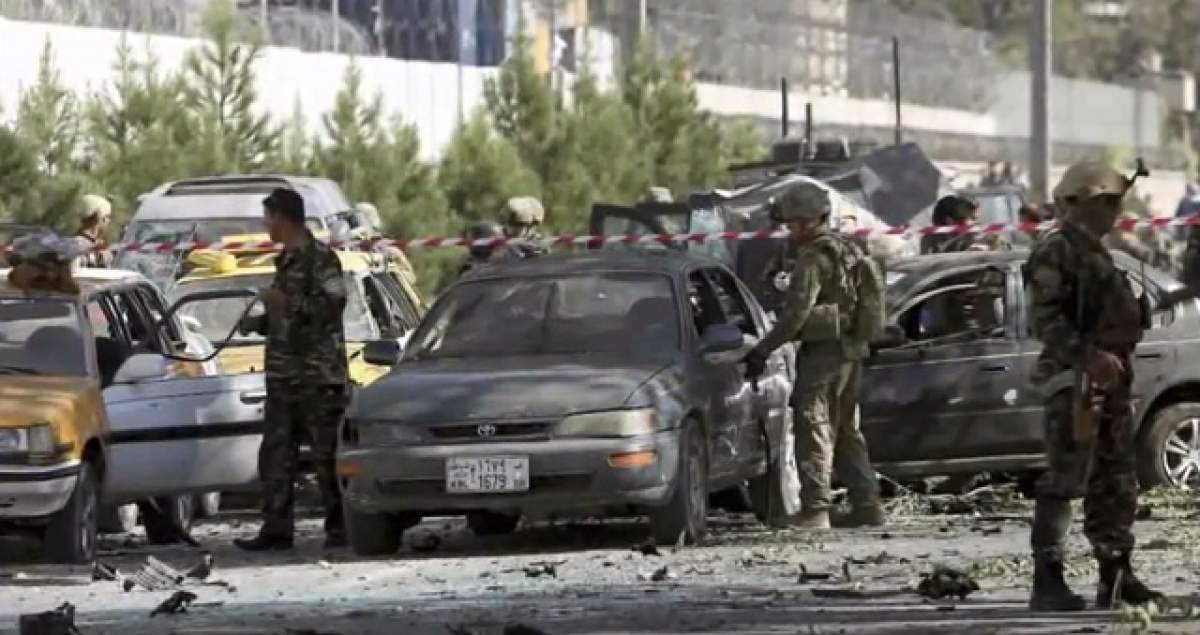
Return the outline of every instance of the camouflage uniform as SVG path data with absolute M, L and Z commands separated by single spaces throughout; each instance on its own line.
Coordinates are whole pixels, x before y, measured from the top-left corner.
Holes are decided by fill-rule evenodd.
M 1032 381 L 1046 397 L 1044 429 L 1048 469 L 1039 480 L 1030 542 L 1035 558 L 1035 576 L 1031 607 L 1040 610 L 1077 610 L 1083 608 L 1083 599 L 1070 592 L 1062 578 L 1065 538 L 1071 522 L 1070 500 L 1084 496 L 1084 529 L 1102 569 L 1098 605 L 1105 606 L 1117 568 L 1125 569 L 1122 592 L 1130 602 L 1147 593 L 1129 570 L 1129 558 L 1135 543 L 1132 530 L 1137 503 L 1136 449 L 1130 400 L 1133 353 L 1143 334 L 1144 308 L 1102 242 L 1069 219 L 1061 230 L 1048 233 L 1032 251 L 1026 269 L 1031 295 L 1030 319 L 1043 346 Z M 1087 415 L 1078 393 L 1092 351 L 1105 351 L 1120 360 L 1123 369 L 1118 380 L 1106 388 L 1089 388 L 1090 424 L 1075 417 Z M 1108 180 L 1094 195 L 1124 193 L 1124 178 L 1109 169 L 1079 163 L 1066 173 L 1055 195 L 1058 199 L 1086 187 L 1071 184 Z
M 808 517 L 813 514 L 826 516 L 831 505 L 831 473 L 836 465 L 840 480 L 848 486 L 851 503 L 857 510 L 871 510 L 870 516 L 878 516 L 878 486 L 865 441 L 860 430 L 858 402 L 862 360 L 868 351 L 867 343 L 851 334 L 841 333 L 839 338 L 822 341 L 803 341 L 797 353 L 796 367 L 798 372 L 791 399 L 796 431 L 797 464 L 799 468 L 803 514 Z M 798 245 L 783 308 L 776 324 L 755 348 L 753 353 L 763 358 L 787 342 L 799 339 L 818 309 L 836 310 L 838 324 L 853 324 L 859 296 L 851 278 L 851 269 L 856 259 L 868 257 L 850 240 L 823 228 L 815 237 Z M 780 206 L 828 205 L 827 194 L 817 188 L 798 186 L 786 194 Z M 818 197 L 816 202 L 805 197 Z
M 542 244 L 543 238 L 539 228 L 544 221 L 545 211 L 540 201 L 534 197 L 522 196 L 508 199 L 502 214 L 510 242 L 497 256 L 501 259 L 521 259 L 540 256 L 548 253 L 548 249 Z
M 92 194 L 83 196 L 81 207 L 81 219 L 85 223 L 77 233 L 75 237 L 80 249 L 83 253 L 74 263 L 75 267 L 98 268 L 107 268 L 112 266 L 112 256 L 107 250 L 107 244 L 102 235 L 102 231 L 99 225 L 102 217 L 104 225 L 111 218 L 112 212 L 111 203 L 103 197 Z
M 276 260 L 276 272 L 272 286 L 289 299 L 281 316 L 263 316 L 248 328 L 266 333 L 266 373 L 268 394 L 264 435 L 259 454 L 259 471 L 263 486 L 263 536 L 290 540 L 294 527 L 294 484 L 297 473 L 298 446 L 303 437 L 309 440 L 326 515 L 325 528 L 328 535 L 343 532 L 341 498 L 335 471 L 336 436 L 350 398 L 343 318 L 347 294 L 340 261 L 330 247 L 310 236 L 306 246 L 283 252 Z

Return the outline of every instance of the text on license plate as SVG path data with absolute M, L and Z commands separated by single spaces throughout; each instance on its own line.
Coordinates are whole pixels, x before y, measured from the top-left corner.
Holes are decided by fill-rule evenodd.
M 524 492 L 529 490 L 529 473 L 528 456 L 507 456 L 503 457 L 458 457 L 446 459 L 446 489 L 448 493 L 487 493 Z

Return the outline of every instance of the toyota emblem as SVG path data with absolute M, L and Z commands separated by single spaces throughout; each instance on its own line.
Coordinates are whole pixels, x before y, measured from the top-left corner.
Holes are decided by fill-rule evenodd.
M 495 425 L 487 424 L 477 425 L 476 432 L 479 437 L 494 437 L 497 433 L 497 429 Z

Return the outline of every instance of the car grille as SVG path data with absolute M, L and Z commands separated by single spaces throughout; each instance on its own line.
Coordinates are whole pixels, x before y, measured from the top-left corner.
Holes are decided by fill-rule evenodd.
M 591 474 L 560 474 L 558 475 L 535 475 L 531 477 L 529 493 L 533 494 L 562 493 L 560 494 L 586 493 L 591 487 Z M 390 496 L 407 496 L 414 497 L 447 495 L 444 479 L 432 479 L 410 480 L 388 479 L 390 480 L 378 480 L 376 484 L 382 494 Z M 454 494 L 458 497 L 470 497 L 471 495 Z M 478 496 L 493 496 L 488 494 L 481 494 Z
M 428 428 L 431 436 L 438 440 L 464 443 L 473 442 L 485 442 L 498 440 L 509 441 L 531 441 L 548 440 L 553 422 L 545 421 L 536 421 L 532 422 L 489 422 L 466 424 L 443 425 Z

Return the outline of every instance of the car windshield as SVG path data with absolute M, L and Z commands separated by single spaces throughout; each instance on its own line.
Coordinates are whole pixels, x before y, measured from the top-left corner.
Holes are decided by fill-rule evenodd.
M 984 195 L 980 195 L 975 198 L 979 205 L 978 223 L 983 224 L 1007 224 L 1011 222 L 1008 197 L 1003 193 L 991 193 Z
M 223 298 L 193 302 L 181 308 L 180 318 L 196 320 L 200 333 L 211 342 L 222 342 L 233 331 L 249 300 L 245 298 Z M 351 273 L 345 273 L 345 279 L 349 294 L 343 315 L 346 341 L 368 341 L 380 338 L 380 333 L 366 304 L 360 283 Z M 172 302 L 201 291 L 253 289 L 265 289 L 271 285 L 274 274 L 261 274 L 208 279 L 184 280 L 175 285 L 170 292 Z M 235 332 L 229 343 L 236 345 L 253 345 L 262 344 L 264 340 L 262 335 L 255 333 L 243 336 Z M 261 304 L 252 310 L 252 315 L 261 311 Z
M 219 241 L 222 237 L 240 235 L 265 233 L 266 229 L 262 217 L 241 217 L 237 218 L 214 218 L 171 220 L 147 220 L 134 222 L 126 233 L 131 242 L 163 242 L 196 241 L 209 243 Z M 321 228 L 319 219 L 309 218 L 306 222 L 310 229 L 317 230 Z
M 678 308 L 670 279 L 664 275 L 648 274 L 584 274 L 552 277 L 488 279 L 460 284 L 450 289 L 436 305 L 413 336 L 405 360 L 563 354 L 619 354 L 634 357 L 661 357 L 679 350 Z
M 0 375 L 32 375 L 87 376 L 86 354 L 77 309 L 72 302 L 59 299 L 33 298 L 0 298 Z

